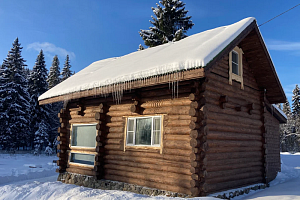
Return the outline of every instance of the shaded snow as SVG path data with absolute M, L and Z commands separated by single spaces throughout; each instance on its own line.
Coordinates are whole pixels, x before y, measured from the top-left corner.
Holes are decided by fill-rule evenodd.
M 0 185 L 5 184 L 12 182 L 31 179 L 38 178 L 55 175 L 56 164 L 51 161 L 58 159 L 56 156 L 34 156 L 31 154 L 17 154 L 13 155 L 5 154 L 0 154 Z
M 204 67 L 216 56 L 248 26 L 256 19 L 251 17 L 240 21 L 231 25 L 220 27 L 202 32 L 188 37 L 177 42 L 171 42 L 159 46 L 146 49 L 142 51 L 138 51 L 121 57 L 102 60 L 93 63 L 87 67 L 43 94 L 38 98 L 40 100 L 71 93 L 96 88 L 100 88 L 104 86 L 111 85 L 118 83 L 123 83 L 139 79 L 181 71 L 202 67 Z

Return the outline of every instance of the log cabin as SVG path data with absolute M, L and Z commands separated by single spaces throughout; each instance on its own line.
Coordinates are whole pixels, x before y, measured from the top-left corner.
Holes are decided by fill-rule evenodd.
M 255 19 L 250 17 L 233 24 L 198 33 L 176 42 L 172 42 L 132 53 L 121 57 L 97 61 L 38 97 L 40 105 L 56 102 L 64 101 L 64 107 L 59 114 L 61 126 L 58 130 L 59 149 L 57 165 L 59 173 L 74 173 L 103 179 L 128 183 L 196 196 L 204 196 L 217 192 L 258 183 L 268 183 L 274 179 L 280 170 L 279 123 L 286 123 L 286 116 L 272 104 L 285 102 L 286 97 Z

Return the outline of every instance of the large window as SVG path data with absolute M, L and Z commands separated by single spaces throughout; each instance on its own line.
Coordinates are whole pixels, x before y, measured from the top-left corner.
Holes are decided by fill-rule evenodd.
M 70 164 L 76 164 L 92 166 L 94 165 L 95 156 L 96 138 L 96 124 L 74 124 L 72 125 L 71 138 L 71 150 L 69 156 L 69 160 Z
M 95 147 L 96 145 L 96 139 L 95 141 L 96 135 L 96 124 L 85 124 L 83 125 L 73 125 L 72 127 L 71 146 L 86 147 Z
M 147 117 L 132 117 L 128 118 L 127 123 L 127 131 L 126 144 L 129 146 L 160 146 L 161 140 L 161 116 L 151 116 Z
M 232 84 L 232 80 L 234 80 L 241 83 L 241 89 L 244 89 L 243 80 L 243 67 L 242 62 L 243 64 L 243 57 L 242 59 L 243 53 L 242 48 L 236 47 L 230 52 L 229 57 L 229 84 L 233 85 Z

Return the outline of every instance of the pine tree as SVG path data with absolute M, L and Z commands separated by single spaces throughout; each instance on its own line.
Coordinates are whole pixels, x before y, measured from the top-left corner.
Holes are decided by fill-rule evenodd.
M 48 128 L 48 124 L 43 120 L 39 123 L 38 129 L 35 133 L 34 141 L 35 153 L 36 154 L 37 154 L 44 148 L 42 147 L 46 147 L 49 142 L 48 140 L 48 136 L 47 132 Z
M 153 21 L 149 22 L 154 26 L 149 28 L 151 30 L 141 30 L 139 33 L 144 41 L 146 46 L 152 47 L 167 43 L 170 41 L 178 41 L 186 37 L 187 37 L 186 33 L 188 29 L 192 28 L 194 24 L 192 23 L 191 16 L 186 16 L 188 11 L 184 9 L 185 3 L 179 0 L 163 0 L 158 2 L 163 6 L 156 4 L 158 8 L 151 8 L 156 17 L 151 16 Z
M 31 127 L 30 125 L 31 135 L 30 139 L 32 147 L 33 145 L 32 141 L 34 141 L 36 136 L 36 131 L 38 131 L 41 122 L 44 121 L 43 125 L 47 125 L 46 133 L 43 133 L 47 135 L 52 134 L 48 131 L 51 130 L 51 126 L 50 128 L 51 121 L 50 115 L 51 109 L 51 105 L 42 105 L 40 106 L 38 102 L 38 97 L 42 94 L 48 90 L 47 75 L 47 70 L 46 68 L 44 55 L 42 49 L 37 57 L 35 64 L 30 74 L 29 81 L 29 90 L 31 99 L 30 100 L 31 110 L 30 114 L 31 118 Z M 47 140 L 48 142 L 48 137 Z
M 292 104 L 293 114 L 295 118 L 299 118 L 300 114 L 300 91 L 298 85 L 296 85 L 294 90 L 293 91 Z
M 58 58 L 57 55 L 55 55 L 52 62 L 52 67 L 51 65 L 49 73 L 48 78 L 47 80 L 49 89 L 50 89 L 56 85 L 61 82 L 60 77 L 60 69 L 59 65 L 60 63 Z
M 4 124 L 2 131 L 2 137 L 1 144 L 7 149 L 11 148 L 15 148 L 26 145 L 26 141 L 28 137 L 29 131 L 29 111 L 30 107 L 29 100 L 29 94 L 27 90 L 27 81 L 24 67 L 26 66 L 25 61 L 21 55 L 22 46 L 21 48 L 20 44 L 17 37 L 11 49 L 8 54 L 2 65 L 1 70 L 1 102 L 1 124 Z
M 71 67 L 69 57 L 69 55 L 67 55 L 66 58 L 63 69 L 62 68 L 61 77 L 62 75 L 61 81 L 63 81 L 67 79 L 68 78 L 73 75 L 73 74 L 70 69 Z
M 50 104 L 51 108 L 50 119 L 51 117 L 51 127 L 49 137 L 49 141 L 53 141 L 54 139 L 57 135 L 57 129 L 60 125 L 58 116 L 57 115 L 62 107 L 62 102 L 58 102 Z M 60 63 L 58 58 L 56 54 L 53 59 L 48 76 L 47 83 L 48 81 L 48 88 L 50 89 L 52 88 L 61 82 L 60 75 L 60 69 L 59 65 Z

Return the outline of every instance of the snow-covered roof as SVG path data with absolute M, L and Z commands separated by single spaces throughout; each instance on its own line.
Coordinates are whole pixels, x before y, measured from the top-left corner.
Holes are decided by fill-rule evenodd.
M 174 72 L 204 67 L 228 45 L 248 26 L 256 19 L 252 17 L 249 17 L 230 25 L 220 27 L 195 34 L 176 42 L 172 42 L 140 51 L 134 52 L 124 56 L 120 57 L 106 59 L 94 62 L 90 65 L 56 86 L 52 88 L 40 96 L 38 100 L 42 100 L 54 97 L 105 86 L 117 83 L 122 83 L 153 76 L 162 75 Z

